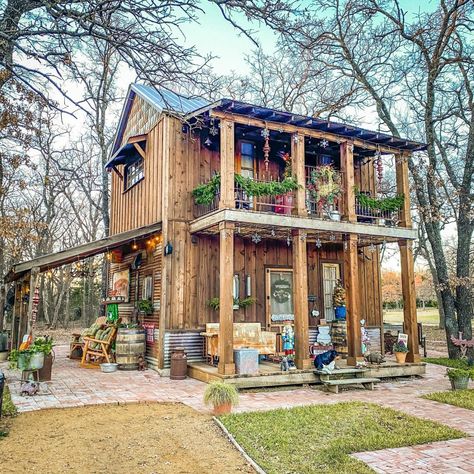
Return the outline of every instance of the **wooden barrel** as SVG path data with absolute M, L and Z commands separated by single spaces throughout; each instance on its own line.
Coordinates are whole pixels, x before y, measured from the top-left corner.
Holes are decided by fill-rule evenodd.
M 346 321 L 334 321 L 331 325 L 331 337 L 334 348 L 343 358 L 347 357 L 348 353 L 347 340 L 347 325 Z
M 144 328 L 119 328 L 117 333 L 115 349 L 116 361 L 120 370 L 138 370 L 138 358 L 145 355 L 146 345 L 146 334 Z

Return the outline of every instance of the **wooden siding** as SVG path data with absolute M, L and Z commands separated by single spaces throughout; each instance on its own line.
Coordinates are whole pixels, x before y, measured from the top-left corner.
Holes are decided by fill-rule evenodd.
M 162 171 L 161 154 L 163 126 L 161 121 L 147 134 L 146 155 L 144 162 L 144 179 L 126 191 L 122 190 L 124 186 L 122 178 L 116 172 L 112 171 L 110 223 L 110 235 L 115 234 L 161 221 L 161 191 Z M 123 166 L 119 166 L 119 171 L 123 175 Z
M 152 314 L 145 316 L 144 322 L 154 324 L 158 329 L 160 314 L 161 289 L 162 253 L 162 245 L 158 243 L 153 252 L 148 253 L 144 250 L 129 253 L 124 256 L 121 263 L 111 263 L 109 268 L 108 287 L 110 292 L 112 288 L 112 275 L 114 272 L 129 269 L 138 253 L 142 252 L 143 256 L 142 264 L 138 270 L 130 270 L 130 281 L 129 302 L 119 304 L 119 315 L 122 319 L 122 322 L 135 322 L 137 313 L 136 306 L 136 301 L 141 299 L 144 278 L 147 276 L 153 276 L 153 304 L 154 310 Z M 158 357 L 158 342 L 157 340 L 152 344 L 147 343 L 146 355 L 155 359 Z M 138 278 L 138 288 L 137 285 L 137 276 Z

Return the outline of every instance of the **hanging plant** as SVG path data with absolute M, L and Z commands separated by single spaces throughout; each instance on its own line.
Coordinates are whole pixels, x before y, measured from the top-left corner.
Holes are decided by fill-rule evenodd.
M 378 210 L 384 212 L 393 212 L 397 211 L 401 209 L 404 203 L 404 194 L 399 194 L 394 197 L 378 198 L 369 196 L 361 192 L 356 188 L 355 190 L 356 198 L 360 206 L 368 208 L 374 210 Z
M 340 172 L 333 167 L 330 163 L 329 165 L 324 165 L 318 166 L 313 170 L 311 171 L 309 189 L 312 197 L 318 206 L 322 207 L 335 204 L 342 192 L 341 177 Z
M 235 174 L 234 179 L 236 184 L 245 192 L 247 196 L 276 196 L 283 195 L 296 190 L 300 187 L 294 177 L 289 176 L 280 181 L 257 182 L 249 178 L 245 178 L 239 174 Z M 220 189 L 220 175 L 216 174 L 206 183 L 198 185 L 192 192 L 196 204 L 201 205 L 209 205 L 215 198 L 218 194 Z
M 236 298 L 233 299 L 233 305 L 239 307 L 239 309 L 244 309 L 251 305 L 256 303 L 256 298 L 251 297 L 247 297 L 242 299 Z M 219 297 L 214 297 L 207 301 L 208 306 L 217 311 L 220 307 L 220 301 Z

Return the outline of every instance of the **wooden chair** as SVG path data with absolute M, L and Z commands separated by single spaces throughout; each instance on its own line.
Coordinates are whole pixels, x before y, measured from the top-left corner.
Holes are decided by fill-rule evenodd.
M 114 342 L 116 336 L 117 330 L 116 326 L 109 325 L 107 329 L 112 328 L 106 339 L 97 339 L 92 337 L 84 336 L 84 341 L 83 354 L 81 362 L 82 367 L 98 366 L 100 363 L 105 362 L 110 363 L 111 361 L 110 355 L 112 343 Z
M 84 342 L 83 338 L 82 333 L 71 333 L 70 349 L 69 358 L 72 359 L 81 359 L 83 354 Z M 106 324 L 107 316 L 101 316 L 96 319 L 95 324 L 100 326 Z

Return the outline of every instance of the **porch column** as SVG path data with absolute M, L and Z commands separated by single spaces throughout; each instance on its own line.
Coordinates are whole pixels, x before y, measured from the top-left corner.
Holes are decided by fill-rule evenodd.
M 303 369 L 310 368 L 312 364 L 309 354 L 309 341 L 308 322 L 309 318 L 308 303 L 308 288 L 307 265 L 307 244 L 305 234 L 300 230 L 293 230 L 293 240 L 292 252 L 293 260 L 294 312 L 295 317 L 294 321 L 295 335 L 295 348 L 296 358 L 295 362 L 298 369 Z
M 395 154 L 395 160 L 397 193 L 404 196 L 404 201 L 400 213 L 400 226 L 411 228 L 412 226 L 410 198 L 409 178 L 408 165 L 408 156 L 403 154 Z
M 234 228 L 232 223 L 224 222 L 219 223 L 220 235 L 219 272 L 219 298 L 220 302 L 219 311 L 219 337 L 218 350 L 219 356 L 218 373 L 225 375 L 235 373 L 235 366 L 233 358 L 233 284 L 234 262 Z
M 341 169 L 343 181 L 343 202 L 342 215 L 344 219 L 349 222 L 356 222 L 357 220 L 355 212 L 354 173 L 353 150 L 353 143 L 346 141 L 340 144 L 340 153 Z
M 234 122 L 230 121 L 226 119 L 222 119 L 220 123 L 220 168 L 221 184 L 219 206 L 220 209 L 231 208 L 235 207 L 234 165 L 235 154 L 234 145 Z
M 296 201 L 295 209 L 298 216 L 307 216 L 306 201 L 306 187 L 305 164 L 305 136 L 299 133 L 295 133 L 292 135 L 291 146 L 292 167 L 293 175 L 300 186 L 295 193 Z
M 363 360 L 361 348 L 361 334 L 360 321 L 361 317 L 359 292 L 360 290 L 358 264 L 358 254 L 357 235 L 350 234 L 346 236 L 344 246 L 344 284 L 346 292 L 347 315 L 347 319 L 348 365 L 356 366 L 357 362 Z

